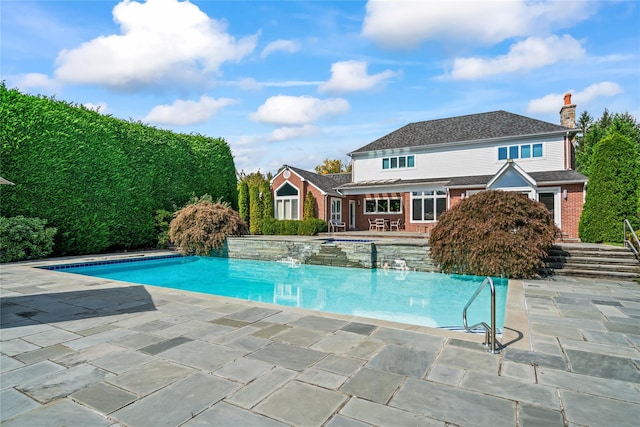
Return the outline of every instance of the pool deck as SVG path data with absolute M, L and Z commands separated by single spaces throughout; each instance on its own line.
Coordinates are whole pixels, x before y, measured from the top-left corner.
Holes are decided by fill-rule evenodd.
M 37 269 L 33 266 L 130 256 L 134 254 L 83 257 L 1 265 L 0 422 L 3 426 L 213 426 L 443 426 L 636 426 L 640 414 L 640 287 L 639 283 L 570 278 L 510 281 L 503 341 L 510 344 L 498 355 L 489 354 L 480 344 L 482 336 L 304 310 Z

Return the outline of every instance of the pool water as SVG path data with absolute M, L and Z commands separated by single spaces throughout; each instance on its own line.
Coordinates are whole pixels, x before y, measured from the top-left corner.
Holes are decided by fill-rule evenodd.
M 85 266 L 55 266 L 56 270 L 66 272 L 136 283 L 210 294 L 334 313 L 367 317 L 425 326 L 447 328 L 462 328 L 462 310 L 484 278 L 476 276 L 461 276 L 390 269 L 362 269 L 238 259 L 189 256 Z M 487 285 L 467 312 L 469 325 L 484 321 L 490 324 L 490 291 Z M 496 294 L 496 328 L 501 329 L 503 325 L 507 290 L 507 279 L 494 279 Z

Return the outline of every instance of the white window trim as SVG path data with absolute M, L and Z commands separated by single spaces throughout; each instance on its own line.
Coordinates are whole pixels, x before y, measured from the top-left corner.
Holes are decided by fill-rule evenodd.
M 332 197 L 330 200 L 330 219 L 338 222 L 342 222 L 342 199 Z M 337 212 L 334 211 L 334 208 L 335 204 L 339 204 L 339 208 Z
M 442 187 L 440 189 L 430 189 L 412 190 L 410 193 L 410 214 L 409 218 L 411 223 L 420 224 L 424 224 L 437 223 L 439 219 L 429 220 L 415 220 L 413 213 L 413 201 L 416 199 L 420 199 L 422 200 L 433 197 L 434 201 L 434 215 L 436 212 L 436 204 L 435 199 L 445 199 L 446 205 L 445 212 L 450 209 L 450 198 L 447 190 L 445 189 L 445 195 L 436 195 L 437 191 L 443 191 Z M 414 196 L 413 194 L 414 190 L 416 192 L 432 191 L 434 192 L 433 196 L 427 196 L 423 195 L 419 196 Z
M 285 180 L 274 192 L 274 218 L 284 220 L 292 219 L 299 220 L 300 218 L 300 196 L 301 192 L 299 188 L 288 180 Z M 296 218 L 280 218 L 278 206 L 278 201 L 287 201 L 285 200 L 297 201 L 296 212 Z M 278 196 L 277 194 L 279 190 L 288 184 L 292 187 L 298 191 L 298 195 L 286 196 Z M 284 217 L 284 211 L 283 214 Z
M 562 205 L 561 207 L 562 199 L 562 192 L 561 187 L 546 187 L 542 188 L 538 188 L 534 200 L 539 201 L 539 193 L 554 193 L 554 221 L 557 227 L 561 229 L 562 221 Z
M 403 201 L 401 196 L 397 197 L 393 197 L 389 198 L 385 197 L 375 198 L 365 198 L 363 205 L 363 215 L 378 215 L 383 214 L 398 215 L 403 213 Z M 385 212 L 380 212 L 376 210 L 375 212 L 367 212 L 366 207 L 367 201 L 376 201 L 376 208 L 378 200 L 386 200 L 387 202 L 388 210 Z M 400 200 L 400 211 L 396 212 L 390 210 L 391 200 Z

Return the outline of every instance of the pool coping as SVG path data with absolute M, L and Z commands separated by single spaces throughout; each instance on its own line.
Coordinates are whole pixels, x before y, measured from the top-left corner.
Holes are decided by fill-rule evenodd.
M 128 286 L 133 285 L 184 293 L 195 293 L 206 298 L 218 298 L 223 301 L 236 304 L 258 306 L 266 308 L 283 307 L 295 313 L 312 314 L 316 316 L 369 324 L 401 330 L 430 334 L 435 336 L 458 339 L 482 344 L 484 340 L 484 333 L 469 333 L 463 330 L 445 329 L 352 315 L 319 311 L 315 310 L 274 304 L 170 288 L 102 278 L 105 282 Z M 523 281 L 519 280 L 509 279 L 507 289 L 507 297 L 504 320 L 503 333 L 498 335 L 498 340 L 506 347 L 530 350 L 531 346 L 529 330 L 529 325 L 525 302 Z M 111 261 L 129 260 L 133 262 L 137 260 L 152 259 L 179 255 L 178 251 L 162 250 L 116 253 L 100 255 L 86 255 L 51 258 L 19 262 L 10 264 L 40 269 L 52 273 L 65 273 L 59 269 L 52 269 L 46 268 L 56 265 L 99 263 Z

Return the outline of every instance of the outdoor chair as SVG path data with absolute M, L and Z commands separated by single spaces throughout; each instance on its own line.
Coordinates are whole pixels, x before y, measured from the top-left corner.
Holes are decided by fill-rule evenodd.
M 332 219 L 329 223 L 329 231 L 331 232 L 340 231 L 341 229 L 346 232 L 346 224 L 337 220 Z
M 385 231 L 385 220 L 382 218 L 377 218 L 375 221 L 377 231 Z
M 375 231 L 377 230 L 375 221 L 371 220 L 373 219 L 368 219 L 369 225 L 369 231 Z
M 390 224 L 390 231 L 394 231 L 394 228 L 397 232 L 398 231 L 402 228 L 402 221 L 403 220 L 399 219 L 396 221 L 391 221 Z

